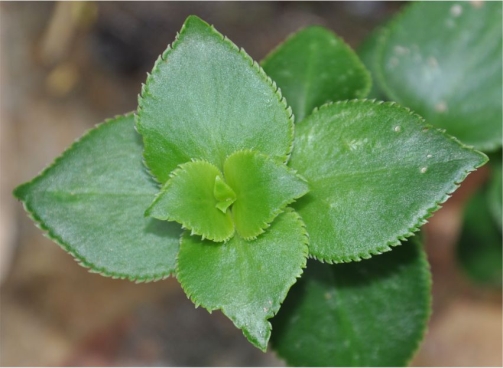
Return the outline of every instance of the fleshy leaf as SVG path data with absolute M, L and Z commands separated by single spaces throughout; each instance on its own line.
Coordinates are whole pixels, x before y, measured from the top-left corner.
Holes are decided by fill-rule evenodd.
M 144 155 L 147 166 L 161 183 L 167 182 L 170 174 L 178 165 L 195 159 L 208 161 L 222 169 L 225 158 L 237 150 L 253 149 L 285 161 L 290 153 L 293 140 L 293 120 L 291 112 L 276 86 L 258 65 L 246 53 L 199 18 L 190 15 L 184 24 L 176 41 L 158 59 L 151 74 L 142 90 L 136 119 L 138 131 L 142 134 L 145 146 Z
M 134 130 L 133 114 L 109 120 L 89 132 L 67 150 L 50 166 L 35 179 L 17 188 L 13 194 L 23 202 L 26 209 L 40 227 L 48 232 L 48 236 L 76 258 L 80 264 L 106 276 L 141 281 L 149 281 L 167 277 L 174 271 L 181 230 L 179 225 L 144 217 L 143 213 L 159 189 L 143 167 L 141 138 Z
M 390 98 L 414 110 L 435 126 L 443 128 L 466 144 L 473 145 L 478 149 L 492 150 L 502 146 L 502 2 L 480 2 L 418 2 L 406 8 L 388 27 L 387 36 L 383 38 L 378 57 L 378 81 Z
M 272 321 L 274 333 L 271 340 L 273 348 L 292 366 L 404 366 L 409 363 L 423 336 L 430 312 L 431 277 L 425 255 L 415 238 L 392 252 L 367 260 L 345 264 L 332 265 L 309 261 L 307 269 L 299 282 L 292 288 L 279 313 Z
M 162 220 L 176 221 L 195 234 L 214 241 L 224 241 L 230 238 L 234 233 L 234 227 L 231 214 L 222 210 L 219 199 L 215 198 L 215 184 L 222 175 L 218 168 L 206 161 L 193 161 L 181 165 L 172 174 L 153 203 L 146 211 L 146 215 Z
M 494 204 L 490 199 L 492 194 L 489 190 L 495 181 L 499 181 L 500 189 L 500 201 L 499 206 L 501 206 L 501 170 L 499 170 L 499 177 L 493 177 L 493 181 L 488 188 L 484 188 L 472 197 L 465 210 L 462 231 L 457 249 L 457 257 L 459 262 L 466 273 L 474 282 L 499 287 L 502 285 L 502 258 L 503 254 L 502 249 L 502 241 L 501 220 L 498 221 L 491 211 Z
M 197 306 L 201 305 L 210 311 L 220 309 L 240 329 L 252 344 L 265 351 L 271 332 L 271 326 L 267 320 L 276 314 L 289 289 L 300 275 L 306 263 L 308 239 L 300 217 L 292 209 L 288 209 L 276 219 L 268 230 L 254 241 L 246 241 L 237 235 L 225 243 L 213 243 L 185 234 L 182 238 L 177 267 L 177 277 L 186 293 Z
M 296 126 L 295 148 L 289 164 L 309 181 L 310 192 L 296 202 L 294 206 L 303 219 L 310 237 L 310 255 L 327 262 L 345 262 L 365 258 L 388 251 L 406 237 L 411 236 L 455 189 L 468 173 L 486 162 L 487 158 L 484 154 L 462 146 L 457 140 L 437 130 L 427 127 L 420 117 L 393 103 L 379 103 L 371 101 L 352 101 L 325 105 Z
M 287 205 L 308 192 L 308 185 L 303 179 L 296 175 L 295 171 L 280 162 L 274 161 L 259 153 L 252 151 L 238 151 L 227 158 L 224 164 L 224 174 L 227 182 L 234 190 L 237 198 L 232 208 L 232 212 L 237 233 L 246 239 L 254 238 L 263 232 L 264 230 Z
M 277 83 L 293 110 L 297 122 L 301 121 L 316 108 L 327 102 L 365 97 L 370 89 L 371 83 L 370 75 L 354 51 L 332 32 L 322 27 L 312 26 L 295 33 L 262 61 L 262 65 L 266 73 Z
M 215 177 L 214 192 L 214 196 L 217 201 L 216 207 L 225 214 L 229 206 L 233 204 L 236 199 L 236 195 L 234 191 L 226 184 L 220 176 Z

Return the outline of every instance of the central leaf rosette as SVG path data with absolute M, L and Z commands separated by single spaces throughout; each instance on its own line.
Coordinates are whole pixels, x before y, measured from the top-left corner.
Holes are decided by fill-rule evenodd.
M 157 62 L 142 91 L 137 117 L 137 128 L 144 138 L 144 159 L 151 172 L 163 185 L 152 205 L 146 210 L 146 215 L 163 220 L 176 221 L 195 235 L 217 242 L 228 241 L 236 234 L 244 240 L 253 240 L 264 231 L 288 205 L 308 192 L 307 182 L 286 165 L 293 146 L 294 130 L 292 112 L 274 83 L 251 58 L 198 17 L 188 17 L 177 39 Z
M 293 147 L 294 127 L 292 111 L 276 86 L 259 65 L 244 52 L 199 18 L 191 16 L 185 22 L 176 40 L 157 61 L 142 90 L 136 117 L 136 129 L 143 137 L 145 162 L 150 172 L 163 186 L 145 214 L 157 219 L 179 222 L 186 230 L 181 238 L 176 267 L 176 275 L 185 292 L 195 303 L 211 310 L 221 309 L 254 345 L 265 351 L 271 332 L 269 319 L 277 313 L 290 288 L 303 271 L 308 254 L 308 237 L 301 217 L 288 205 L 308 192 L 308 183 L 287 165 Z
M 176 221 L 195 235 L 217 242 L 228 241 L 236 234 L 245 240 L 253 240 L 264 231 L 288 205 L 308 192 L 307 182 L 286 165 L 292 151 L 294 136 L 293 115 L 280 91 L 257 63 L 200 18 L 190 16 L 184 24 L 177 39 L 158 60 L 142 91 L 136 121 L 137 130 L 143 136 L 145 161 L 150 171 L 163 186 L 153 203 L 146 211 L 146 215 L 163 220 Z
M 235 232 L 245 240 L 254 239 L 265 230 L 281 211 L 291 202 L 307 193 L 308 189 L 307 183 L 292 170 L 282 163 L 271 159 L 259 152 L 244 150 L 233 153 L 225 160 L 222 173 L 215 165 L 205 161 L 197 160 L 180 165 L 178 169 L 174 170 L 158 196 L 146 212 L 150 216 L 163 220 L 177 221 L 194 234 L 217 242 L 229 240 Z

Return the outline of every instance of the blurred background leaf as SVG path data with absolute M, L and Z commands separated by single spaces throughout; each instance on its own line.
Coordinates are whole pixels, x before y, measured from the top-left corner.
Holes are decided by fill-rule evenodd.
M 502 181 L 501 158 L 495 157 L 490 163 L 491 171 L 489 181 L 469 201 L 464 211 L 463 227 L 457 250 L 457 254 L 460 264 L 470 279 L 479 284 L 500 288 L 502 284 L 502 216 Z

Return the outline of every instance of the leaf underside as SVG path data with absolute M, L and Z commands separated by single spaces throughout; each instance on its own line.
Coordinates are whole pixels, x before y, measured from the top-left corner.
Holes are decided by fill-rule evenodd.
M 302 279 L 292 288 L 279 313 L 272 321 L 274 332 L 271 340 L 273 348 L 292 366 L 404 366 L 408 364 L 423 337 L 430 311 L 431 278 L 426 257 L 417 239 L 413 238 L 392 252 L 359 262 L 333 265 L 310 261 Z
M 305 266 L 307 254 L 307 236 L 300 217 L 290 208 L 278 216 L 269 229 L 254 241 L 246 241 L 237 235 L 225 243 L 213 243 L 185 233 L 182 237 L 177 267 L 177 277 L 186 293 L 196 305 L 200 305 L 210 311 L 220 309 L 239 328 L 253 345 L 265 351 L 271 332 L 271 326 L 267 320 L 276 314 L 289 289 L 300 275 Z
M 388 251 L 406 237 L 411 236 L 455 189 L 468 173 L 486 162 L 486 156 L 463 146 L 456 140 L 437 130 L 428 128 L 420 117 L 392 103 L 378 103 L 370 101 L 350 101 L 323 106 L 296 127 L 295 149 L 289 164 L 309 181 L 310 192 L 293 204 L 303 219 L 310 237 L 310 255 L 320 260 L 328 262 L 346 262 L 365 258 Z
M 142 91 L 136 118 L 138 131 L 142 134 L 145 146 L 144 156 L 147 165 L 156 178 L 163 184 L 167 181 L 171 172 L 179 165 L 194 159 L 208 161 L 222 170 L 224 159 L 234 152 L 243 149 L 256 150 L 285 162 L 292 148 L 293 136 L 293 120 L 291 111 L 275 85 L 259 66 L 246 53 L 199 18 L 191 15 L 184 24 L 177 39 L 157 61 Z
M 432 125 L 443 128 L 466 144 L 482 150 L 493 150 L 502 146 L 502 2 L 418 2 L 408 7 L 395 19 L 389 25 L 378 51 L 377 74 L 379 83 L 390 98 L 412 109 L 425 118 Z
M 104 275 L 116 278 L 125 278 L 138 281 L 149 281 L 167 277 L 174 271 L 181 230 L 179 225 L 144 217 L 143 213 L 155 196 L 158 188 L 143 167 L 141 139 L 134 129 L 134 120 L 132 114 L 107 121 L 89 132 L 72 146 L 39 176 L 15 190 L 15 196 L 23 201 L 26 209 L 39 226 L 48 232 L 48 236 L 76 258 L 80 264 Z
M 365 97 L 370 89 L 371 83 L 370 75 L 356 55 L 354 51 L 332 32 L 322 27 L 315 26 L 306 28 L 294 34 L 264 59 L 261 63 L 266 73 L 277 83 L 292 109 L 297 122 L 301 121 L 311 113 L 313 109 L 327 102 Z

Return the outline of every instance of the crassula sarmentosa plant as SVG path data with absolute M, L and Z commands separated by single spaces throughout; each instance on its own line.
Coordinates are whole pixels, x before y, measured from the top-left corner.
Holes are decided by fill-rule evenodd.
M 471 172 L 486 162 L 485 156 L 425 123 L 421 117 L 395 103 L 364 100 L 371 87 L 370 75 L 353 51 L 336 36 L 322 27 L 308 27 L 289 38 L 260 64 L 202 20 L 194 16 L 188 17 L 174 43 L 160 56 L 141 91 L 137 112 L 111 119 L 88 132 L 36 178 L 14 190 L 35 222 L 82 265 L 102 275 L 142 282 L 175 276 L 194 305 L 225 313 L 253 345 L 265 351 L 271 335 L 271 320 L 278 312 L 292 285 L 301 277 L 274 323 L 273 346 L 292 364 L 393 365 L 405 363 L 419 345 L 429 314 L 430 271 L 417 238 L 393 249 L 412 235 Z

